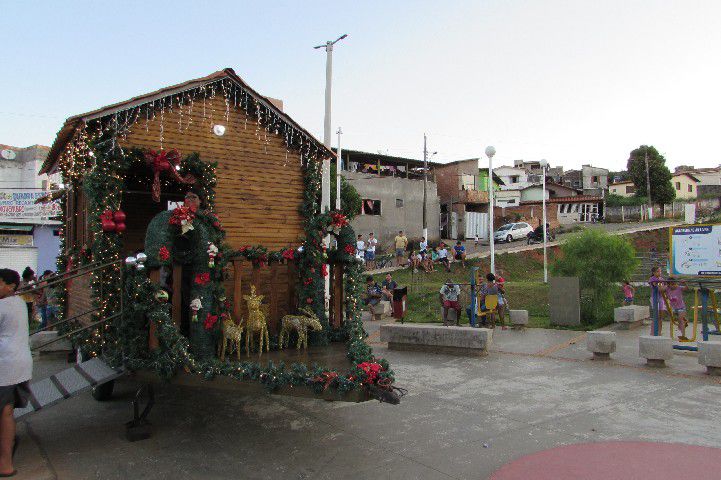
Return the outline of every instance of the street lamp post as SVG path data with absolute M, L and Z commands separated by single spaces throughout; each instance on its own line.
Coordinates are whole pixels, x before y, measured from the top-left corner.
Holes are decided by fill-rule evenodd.
M 423 172 L 423 191 L 422 220 L 422 237 L 425 238 L 425 241 L 428 241 L 427 217 L 427 171 L 428 167 L 427 160 L 428 155 L 427 148 L 427 137 L 425 133 L 424 134 L 423 159 L 424 159 Z
M 495 148 L 492 145 L 485 148 L 485 153 L 489 160 L 488 193 L 489 191 L 489 234 L 490 256 L 490 270 L 495 276 L 495 259 L 494 230 L 494 202 L 493 179 L 493 172 L 492 159 L 496 152 Z
M 542 170 L 542 200 L 543 244 L 543 255 L 544 277 L 544 283 L 548 283 L 547 260 L 547 231 L 546 226 L 547 222 L 546 209 L 546 181 L 547 161 L 543 159 L 539 162 Z
M 335 206 L 336 210 L 340 211 L 341 207 L 341 180 L 342 158 L 341 136 L 343 132 L 340 126 L 337 131 L 337 139 L 338 145 L 337 149 L 336 170 L 336 197 Z

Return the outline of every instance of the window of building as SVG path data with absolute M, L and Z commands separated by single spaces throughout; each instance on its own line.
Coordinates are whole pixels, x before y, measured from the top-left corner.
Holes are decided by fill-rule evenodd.
M 510 183 L 518 183 L 519 181 L 519 176 L 515 175 L 510 177 Z
M 688 186 L 688 192 L 693 192 L 693 186 L 694 185 L 690 184 Z
M 573 186 L 576 187 L 580 187 L 580 181 L 576 180 L 573 181 Z
M 399 208 L 403 207 L 404 205 L 404 203 L 403 199 L 396 199 L 396 207 Z
M 362 203 L 361 214 L 364 215 L 381 215 L 381 201 L 379 200 L 367 199 L 363 199 Z
M 475 190 L 475 176 L 466 174 L 462 174 L 460 177 L 460 183 L 461 181 L 460 189 L 463 190 Z
M 635 193 L 635 186 L 631 185 L 629 185 L 625 187 L 625 193 L 627 194 L 631 194 Z
M 675 187 L 677 191 L 680 191 L 681 189 L 681 183 L 679 182 L 675 182 Z

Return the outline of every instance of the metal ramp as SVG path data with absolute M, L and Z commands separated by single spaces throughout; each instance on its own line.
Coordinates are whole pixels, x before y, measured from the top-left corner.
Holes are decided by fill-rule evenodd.
M 82 392 L 96 386 L 117 379 L 126 373 L 123 369 L 114 369 L 107 365 L 102 359 L 97 357 L 75 365 L 47 378 L 31 383 L 30 388 L 31 394 L 27 408 L 14 410 L 14 415 L 17 419 L 53 405 L 77 395 Z

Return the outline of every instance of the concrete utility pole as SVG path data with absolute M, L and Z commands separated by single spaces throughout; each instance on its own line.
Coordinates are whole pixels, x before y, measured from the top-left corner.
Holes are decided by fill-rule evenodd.
M 544 283 L 548 283 L 547 255 L 547 232 L 546 226 L 547 222 L 546 207 L 546 176 L 547 162 L 544 158 L 540 162 L 542 169 L 542 210 L 543 232 L 543 254 L 544 276 Z
M 340 211 L 341 207 L 341 179 L 342 161 L 342 157 L 341 136 L 343 132 L 340 126 L 337 131 L 337 140 L 338 144 L 337 149 L 336 172 L 336 196 L 335 209 Z
M 485 148 L 485 153 L 489 160 L 488 190 L 489 192 L 489 235 L 490 257 L 490 270 L 495 276 L 495 256 L 494 233 L 494 202 L 493 179 L 493 172 L 492 159 L 496 152 L 495 148 L 492 145 Z
M 652 215 L 652 205 L 651 194 L 650 175 L 649 170 L 648 151 L 648 147 L 646 147 L 644 155 L 645 162 L 646 176 L 647 185 L 648 207 L 648 212 L 651 217 Z
M 428 155 L 427 146 L 427 137 L 424 132 L 424 136 L 423 155 L 424 160 L 423 189 L 422 224 L 423 233 L 422 231 L 422 236 L 428 241 L 427 214 L 427 172 L 428 168 L 427 159 Z
M 324 144 L 329 150 L 331 147 L 331 102 L 332 78 L 332 57 L 333 45 L 348 36 L 344 34 L 334 41 L 328 41 L 323 45 L 314 46 L 315 49 L 325 48 L 327 54 L 326 65 L 325 107 L 324 124 Z M 330 158 L 323 159 L 322 170 L 321 197 L 321 212 L 326 212 L 330 210 Z M 326 317 L 328 316 L 329 310 L 330 282 L 329 276 L 325 276 L 324 288 L 325 308 Z M 328 249 L 330 246 L 330 235 L 326 235 L 324 239 L 324 244 Z

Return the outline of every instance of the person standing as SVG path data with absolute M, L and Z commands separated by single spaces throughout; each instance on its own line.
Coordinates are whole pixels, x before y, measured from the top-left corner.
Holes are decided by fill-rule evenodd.
M 376 247 L 378 240 L 374 237 L 374 233 L 370 232 L 367 243 L 365 247 L 365 258 L 368 269 L 376 269 L 375 255 Z
M 357 237 L 356 248 L 356 258 L 360 260 L 362 262 L 364 262 L 365 258 L 365 243 L 362 238 L 363 237 L 360 233 Z
M 408 238 L 404 235 L 403 231 L 399 231 L 398 235 L 394 239 L 396 259 L 396 266 L 400 267 L 403 261 L 408 243 Z
M 36 276 L 35 273 L 31 267 L 27 266 L 23 271 L 22 276 L 22 280 L 17 287 L 18 290 L 32 289 L 35 285 Z M 29 322 L 34 318 L 34 305 L 37 298 L 37 292 L 28 292 L 20 294 L 20 296 L 26 305 Z
M 20 282 L 18 272 L 8 269 L 0 269 L 0 459 L 0 476 L 7 477 L 17 474 L 13 464 L 13 454 L 17 444 L 16 434 L 16 425 L 13 414 L 13 409 L 26 407 L 30 396 L 29 383 L 32 373 L 32 358 L 29 346 L 29 338 L 27 308 L 22 299 L 15 294 Z

